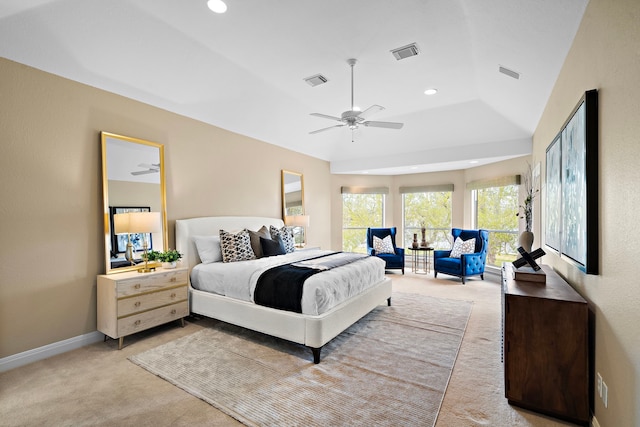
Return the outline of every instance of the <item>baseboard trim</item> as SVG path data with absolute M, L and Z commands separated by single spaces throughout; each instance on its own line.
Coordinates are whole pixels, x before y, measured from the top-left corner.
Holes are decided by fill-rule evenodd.
M 22 366 L 57 355 L 63 353 L 103 340 L 104 335 L 97 331 L 74 337 L 23 352 L 0 359 L 0 372 L 4 372 Z
M 594 427 L 600 427 L 600 425 L 595 416 L 592 417 L 591 426 Z

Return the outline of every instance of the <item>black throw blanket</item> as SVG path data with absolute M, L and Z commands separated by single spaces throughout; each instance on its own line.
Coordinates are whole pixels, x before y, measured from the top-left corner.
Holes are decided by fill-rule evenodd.
M 315 269 L 296 266 L 289 264 L 272 268 L 264 272 L 258 280 L 254 293 L 254 300 L 256 304 L 278 309 L 302 313 L 301 301 L 303 290 L 302 285 L 307 278 L 322 271 Z
M 352 254 L 355 256 L 346 256 L 337 261 L 328 259 L 323 268 L 312 268 L 299 265 L 295 263 L 278 266 L 269 269 L 262 273 L 257 282 L 254 292 L 254 303 L 272 308 L 295 312 L 302 313 L 302 308 L 301 303 L 303 291 L 303 285 L 305 280 L 314 274 L 358 260 L 367 256 L 359 254 Z M 326 255 L 322 255 L 313 259 L 328 257 L 340 253 L 333 253 Z

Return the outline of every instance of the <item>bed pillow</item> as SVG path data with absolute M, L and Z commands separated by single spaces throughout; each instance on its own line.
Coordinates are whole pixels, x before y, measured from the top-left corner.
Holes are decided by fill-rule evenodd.
M 199 256 L 202 263 L 208 263 L 219 262 L 223 260 L 222 255 L 220 236 L 194 236 L 194 242 Z
M 270 231 L 266 226 L 262 226 L 259 230 L 255 231 L 249 230 L 251 246 L 257 259 L 258 258 L 264 257 L 260 238 L 271 239 Z
M 233 262 L 256 259 L 255 254 L 252 249 L 248 230 L 244 229 L 236 233 L 228 232 L 224 230 L 220 230 L 220 236 L 223 262 Z
M 373 236 L 373 246 L 376 254 L 396 254 L 394 249 L 392 240 L 390 235 L 388 235 L 382 239 L 377 236 Z
M 290 253 L 295 251 L 295 244 L 292 230 L 285 226 L 279 229 L 271 225 L 270 228 L 270 234 L 272 239 L 277 239 L 275 238 L 279 236 L 283 242 L 286 253 Z
M 261 237 L 260 236 L 261 250 L 265 257 L 272 256 L 287 254 L 286 253 L 282 240 L 278 236 L 276 239 L 272 239 Z
M 450 258 L 460 258 L 462 254 L 469 254 L 474 253 L 475 249 L 475 243 L 476 239 L 474 238 L 464 241 L 458 236 L 455 241 L 452 249 L 450 254 Z

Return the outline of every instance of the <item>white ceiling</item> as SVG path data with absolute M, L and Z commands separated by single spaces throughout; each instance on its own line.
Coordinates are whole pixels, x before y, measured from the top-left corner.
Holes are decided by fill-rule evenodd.
M 332 173 L 399 174 L 467 168 L 531 153 L 531 138 L 581 20 L 588 0 L 226 0 L 228 11 L 220 16 L 209 11 L 204 0 L 0 0 L 0 56 L 137 100 L 229 130 L 331 162 Z M 355 58 L 355 104 L 363 109 L 375 103 L 386 107 L 370 120 L 404 122 L 404 129 L 359 128 L 352 143 L 347 127 L 312 135 L 308 133 L 335 123 L 308 114 L 314 112 L 337 116 L 351 107 L 349 58 Z M 420 55 L 397 61 L 389 51 L 414 42 L 420 47 Z M 324 85 L 312 87 L 302 79 L 320 73 L 330 80 Z M 518 80 L 498 72 L 499 65 L 522 73 Z M 426 97 L 424 89 L 437 87 L 439 94 Z

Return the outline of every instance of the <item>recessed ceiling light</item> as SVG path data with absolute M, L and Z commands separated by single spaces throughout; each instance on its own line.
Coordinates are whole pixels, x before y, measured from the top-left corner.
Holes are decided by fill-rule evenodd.
M 216 13 L 221 14 L 226 12 L 227 10 L 227 5 L 221 0 L 208 0 L 207 5 L 210 10 Z
M 435 95 L 438 91 L 438 90 L 434 88 L 430 88 L 424 91 L 426 92 L 423 92 L 427 95 Z
M 476 164 L 479 162 L 477 160 L 473 160 L 468 162 L 471 164 Z

